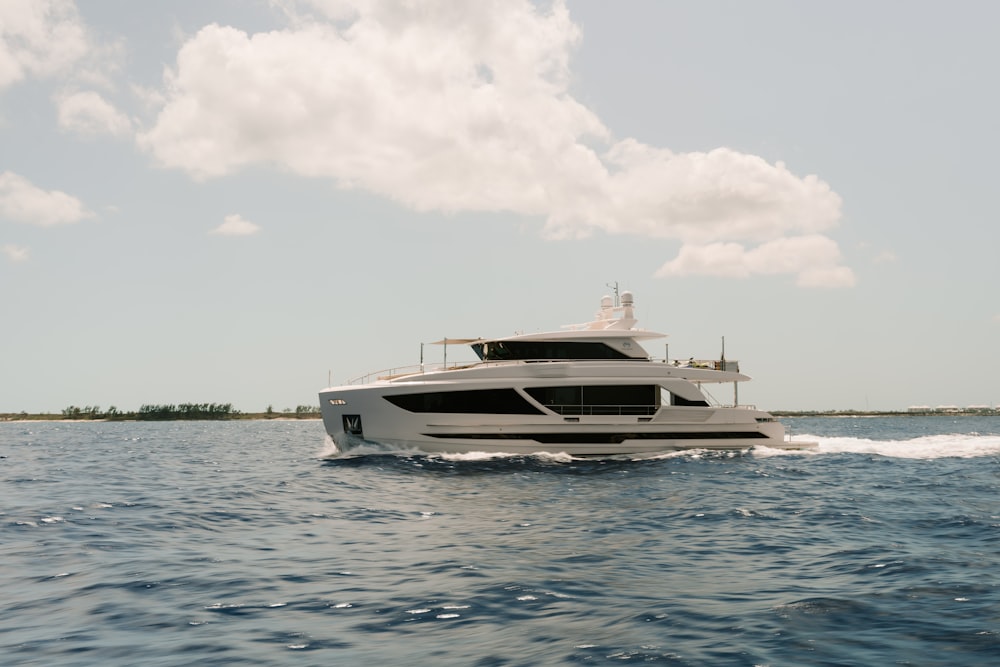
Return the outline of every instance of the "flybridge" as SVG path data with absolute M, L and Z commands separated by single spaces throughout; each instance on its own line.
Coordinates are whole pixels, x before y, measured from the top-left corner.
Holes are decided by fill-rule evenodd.
M 561 331 L 542 333 L 523 334 L 473 343 L 472 348 L 482 361 L 499 361 L 522 360 L 528 361 L 561 360 L 585 361 L 590 360 L 608 360 L 649 359 L 649 355 L 638 343 L 638 339 L 666 337 L 658 333 L 642 331 L 635 328 L 634 298 L 631 292 L 621 293 L 621 305 L 616 305 L 610 296 L 603 296 L 600 309 L 590 323 L 563 326 Z
M 363 384 L 377 380 L 398 380 L 407 376 L 517 362 L 525 363 L 560 362 L 615 362 L 620 361 L 665 363 L 679 370 L 668 375 L 683 374 L 698 382 L 738 382 L 750 379 L 739 374 L 739 362 L 725 359 L 724 340 L 722 357 L 718 360 L 709 360 L 654 358 L 638 341 L 647 339 L 666 338 L 666 334 L 636 328 L 634 295 L 629 290 L 621 293 L 619 306 L 616 287 L 616 299 L 606 296 L 602 298 L 600 308 L 591 322 L 563 326 L 557 331 L 526 333 L 494 338 L 444 338 L 429 344 L 443 346 L 443 363 L 424 363 L 424 344 L 420 343 L 420 364 L 381 370 L 350 380 L 348 385 Z M 456 345 L 470 345 L 479 361 L 448 361 L 448 348 Z

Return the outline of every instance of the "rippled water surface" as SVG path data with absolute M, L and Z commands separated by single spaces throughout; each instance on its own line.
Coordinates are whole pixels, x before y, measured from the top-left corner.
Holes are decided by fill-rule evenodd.
M 682 453 L 644 460 L 574 460 L 567 457 L 434 457 L 399 452 L 342 458 L 332 453 L 319 422 L 0 423 L 0 591 L 0 654 L 5 665 L 523 665 L 653 663 L 680 665 L 994 665 L 1000 663 L 1000 418 L 903 417 L 892 419 L 787 419 L 797 437 L 820 440 L 818 452 L 790 454 L 764 450 L 723 454 Z

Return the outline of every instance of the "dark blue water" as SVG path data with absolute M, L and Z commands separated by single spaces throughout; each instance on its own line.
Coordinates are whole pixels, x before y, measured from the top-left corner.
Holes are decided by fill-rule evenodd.
M 1000 665 L 1000 418 L 905 418 L 887 419 L 788 419 L 797 436 L 821 441 L 817 453 L 678 454 L 650 460 L 573 460 L 566 457 L 432 457 L 403 454 L 331 459 L 320 422 L 0 423 L 0 654 L 4 665 L 529 665 L 651 663 L 678 665 Z

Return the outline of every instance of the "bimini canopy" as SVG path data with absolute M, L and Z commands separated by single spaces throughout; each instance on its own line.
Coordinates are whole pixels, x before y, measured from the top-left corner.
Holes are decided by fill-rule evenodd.
M 479 338 L 444 338 L 438 341 L 434 341 L 428 344 L 435 345 L 471 344 L 484 340 L 481 337 Z

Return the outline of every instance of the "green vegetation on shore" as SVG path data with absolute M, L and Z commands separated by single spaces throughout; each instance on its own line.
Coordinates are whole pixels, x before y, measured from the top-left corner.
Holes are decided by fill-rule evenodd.
M 113 406 L 103 410 L 98 406 L 69 406 L 58 413 L 0 413 L 0 421 L 32 420 L 36 421 L 51 420 L 141 421 L 191 420 L 281 419 L 316 419 L 320 417 L 319 406 L 298 405 L 294 410 L 287 408 L 279 412 L 269 406 L 265 412 L 251 413 L 235 410 L 231 404 L 201 403 L 183 403 L 158 405 L 144 404 L 136 411 L 123 411 Z

